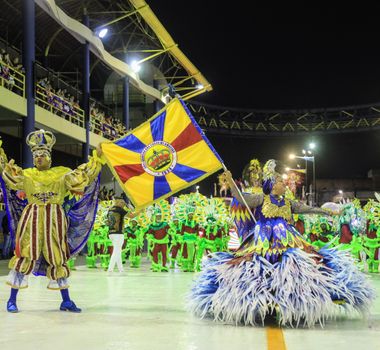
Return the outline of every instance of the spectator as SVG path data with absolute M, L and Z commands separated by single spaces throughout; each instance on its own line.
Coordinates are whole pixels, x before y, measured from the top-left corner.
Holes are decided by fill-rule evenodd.
M 17 57 L 15 57 L 13 61 L 13 65 L 14 69 L 24 74 L 25 72 L 23 65 L 19 62 L 19 58 Z

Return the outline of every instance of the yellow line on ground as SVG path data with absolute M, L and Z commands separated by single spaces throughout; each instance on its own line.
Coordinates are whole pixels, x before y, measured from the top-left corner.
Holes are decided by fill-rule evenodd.
M 286 347 L 283 332 L 281 328 L 274 328 L 270 327 L 268 328 L 267 329 L 267 349 L 270 350 L 286 350 Z

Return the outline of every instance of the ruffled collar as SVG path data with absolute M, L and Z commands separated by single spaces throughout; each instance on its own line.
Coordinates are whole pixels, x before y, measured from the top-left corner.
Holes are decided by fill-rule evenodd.
M 66 167 L 60 166 L 56 166 L 58 167 L 54 167 L 47 170 L 39 170 L 36 168 L 29 168 L 24 170 L 23 173 L 25 177 L 28 177 L 43 184 L 48 185 L 61 180 L 63 176 L 71 171 L 71 169 Z

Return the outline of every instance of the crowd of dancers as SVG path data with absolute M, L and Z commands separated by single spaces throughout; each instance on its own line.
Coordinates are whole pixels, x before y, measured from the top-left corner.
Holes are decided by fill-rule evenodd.
M 51 151 L 56 139 L 50 131 L 40 130 L 28 134 L 26 141 L 33 154 L 34 168 L 22 169 L 9 160 L 0 142 L 0 156 L 1 184 L 7 208 L 14 250 L 6 283 L 12 287 L 6 310 L 18 313 L 17 296 L 20 289 L 27 287 L 30 273 L 47 276 L 49 280 L 48 289 L 60 290 L 62 298 L 61 311 L 81 312 L 70 298 L 68 290 L 68 280 L 75 256 L 87 245 L 87 265 L 95 268 L 99 256 L 102 266 L 112 272 L 116 266 L 123 272 L 123 254 L 133 268 L 139 267 L 145 241 L 153 272 L 167 272 L 172 267 L 187 272 L 198 271 L 189 295 L 189 306 L 193 313 L 201 318 L 209 317 L 222 323 L 252 325 L 274 318 L 281 325 L 313 327 L 316 323 L 322 324 L 340 314 L 368 313 L 375 294 L 367 276 L 360 269 L 375 273 L 379 271 L 379 200 L 370 200 L 362 209 L 358 201 L 341 204 L 327 203 L 320 208 L 308 206 L 291 197 L 292 192 L 287 190 L 283 177 L 276 170 L 276 161 L 268 160 L 263 167 L 258 161 L 250 162 L 244 179 L 246 185 L 243 194 L 237 187 L 230 172 L 225 170 L 224 176 L 234 198 L 228 207 L 224 198 L 208 198 L 197 192 L 177 197 L 170 203 L 164 199 L 141 211 L 135 211 L 128 205 L 126 196 L 103 202 L 98 207 L 99 187 L 99 172 L 105 162 L 100 145 L 87 162 L 73 170 L 63 167 L 51 167 Z M 239 247 L 235 250 L 229 249 L 230 231 L 238 231 Z
M 124 216 L 124 222 L 122 230 L 123 238 L 116 249 L 120 255 L 119 260 L 124 263 L 128 260 L 131 267 L 140 267 L 142 255 L 145 250 L 150 261 L 152 271 L 161 272 L 166 272 L 171 268 L 177 268 L 186 272 L 200 271 L 203 257 L 209 253 L 227 250 L 233 224 L 228 212 L 228 206 L 223 198 L 208 198 L 197 192 L 178 197 L 171 205 L 166 199 L 158 202 L 132 217 Z M 113 270 L 112 249 L 115 249 L 112 229 L 115 215 L 112 209 L 115 201 L 104 201 L 100 203 L 94 227 L 87 244 L 88 250 L 86 259 L 88 267 L 96 267 L 97 261 L 103 269 Z M 119 271 L 123 269 L 119 263 Z
M 124 217 L 122 232 L 123 238 L 120 244 L 120 260 L 124 265 L 128 260 L 130 267 L 137 268 L 141 266 L 141 259 L 144 254 L 151 262 L 151 270 L 156 271 L 166 271 L 177 268 L 183 271 L 201 271 L 202 261 L 209 253 L 234 251 L 243 241 L 247 232 L 242 229 L 241 222 L 245 216 L 245 228 L 253 225 L 243 206 L 239 207 L 239 214 L 227 199 L 219 197 L 209 198 L 197 192 L 175 198 L 172 204 L 164 200 L 149 207 L 133 217 Z M 328 247 L 348 251 L 355 259 L 358 268 L 366 272 L 379 273 L 380 225 L 380 200 L 370 199 L 362 209 L 359 200 L 340 203 L 327 203 L 322 206 L 325 210 L 335 212 L 337 215 L 330 215 L 314 213 L 294 213 L 289 220 L 306 242 L 317 249 Z M 87 245 L 88 249 L 86 259 L 88 267 L 95 268 L 98 262 L 103 269 L 109 269 L 114 244 L 111 238 L 110 231 L 112 217 L 108 214 L 115 202 L 106 195 L 100 203 L 94 226 Z

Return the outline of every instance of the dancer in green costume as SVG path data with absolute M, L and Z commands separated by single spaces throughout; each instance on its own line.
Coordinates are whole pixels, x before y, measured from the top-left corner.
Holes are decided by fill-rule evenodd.
M 198 192 L 182 195 L 180 195 L 174 206 L 174 208 L 176 215 L 182 222 L 182 226 L 181 237 L 179 237 L 181 245 L 180 251 L 181 261 L 181 269 L 185 272 L 191 272 L 195 271 L 196 260 L 200 226 L 199 225 L 201 218 L 201 202 L 207 200 L 207 198 Z
M 151 206 L 146 209 L 146 214 L 150 220 L 150 224 L 146 233 L 147 241 L 148 239 L 148 249 L 152 262 L 151 270 L 154 272 L 168 272 L 168 268 L 166 265 L 168 258 L 169 230 L 169 226 L 168 222 L 170 218 L 170 204 L 165 200 L 161 200 L 161 201 Z
M 127 225 L 124 230 L 125 237 L 126 241 L 126 249 L 129 254 L 128 258 L 130 263 L 130 267 L 135 268 L 140 267 L 141 263 L 141 257 L 144 240 L 144 235 L 145 229 L 141 226 L 140 226 L 137 218 L 132 218 Z
M 310 241 L 314 247 L 315 246 L 321 248 L 327 245 L 333 245 L 334 241 L 337 237 L 334 232 L 332 223 L 324 216 L 319 216 L 316 221 L 313 225 L 310 234 Z
M 96 268 L 96 264 L 99 258 L 102 269 L 107 269 L 109 264 L 110 256 L 109 250 L 112 245 L 112 243 L 108 236 L 109 228 L 107 224 L 107 214 L 109 209 L 112 205 L 114 201 L 103 201 L 98 204 L 98 209 L 94 224 L 93 229 L 89 237 L 87 244 L 87 250 L 86 263 L 87 267 L 92 268 Z
M 344 205 L 342 212 L 339 219 L 339 227 L 338 231 L 340 236 L 339 241 L 339 249 L 347 249 L 351 251 L 351 253 L 356 259 L 361 260 L 361 253 L 364 252 L 363 243 L 363 236 L 366 231 L 366 220 L 364 211 L 362 210 L 357 200 L 352 202 Z
M 197 208 L 198 216 L 202 217 L 200 234 L 199 235 L 197 245 L 196 266 L 196 270 L 200 271 L 202 264 L 202 260 L 205 254 L 227 251 L 227 243 L 229 239 L 228 230 L 228 223 L 229 219 L 228 210 L 226 204 L 222 198 L 205 198 Z
M 372 273 L 379 273 L 380 247 L 380 197 L 378 193 L 375 194 L 377 200 L 370 200 L 363 208 L 366 214 L 367 220 L 367 229 L 363 244 L 367 257 L 366 261 L 368 266 L 368 271 Z
M 181 220 L 174 216 L 169 223 L 170 228 L 169 229 L 169 234 L 171 239 L 170 242 L 170 268 L 174 268 L 181 265 L 182 254 L 183 238 L 183 224 Z

